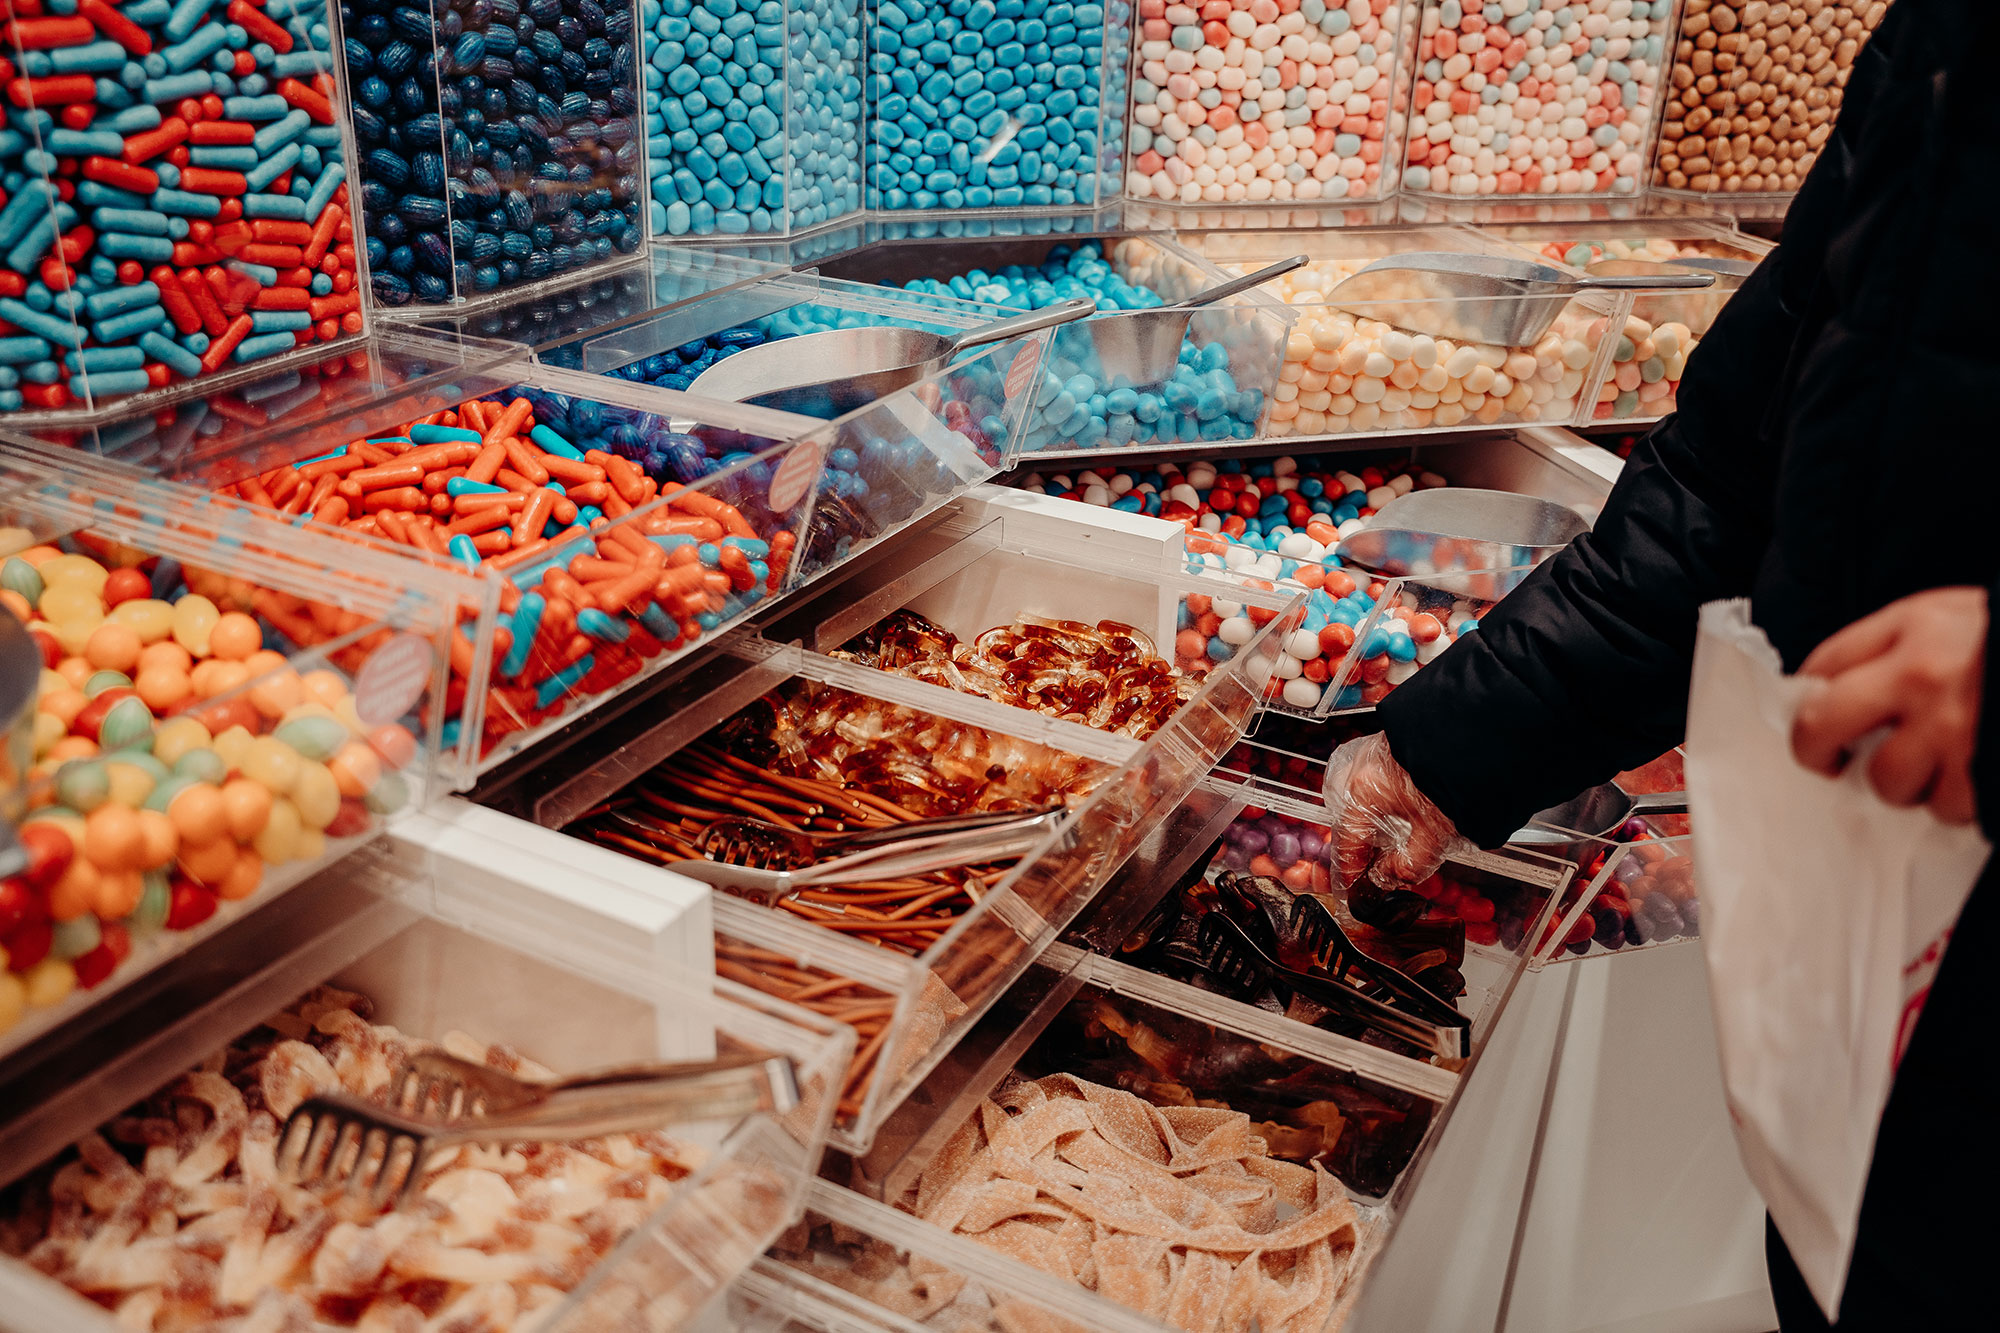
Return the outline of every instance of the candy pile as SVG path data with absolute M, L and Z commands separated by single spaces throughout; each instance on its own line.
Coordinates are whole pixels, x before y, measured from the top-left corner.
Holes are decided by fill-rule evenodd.
M 648 228 L 653 235 L 743 234 L 805 229 L 861 209 L 862 7 L 860 0 L 750 0 L 643 0 L 639 8 L 643 30 L 645 131 L 651 194 Z
M 1254 438 L 1265 408 L 1265 390 L 1277 352 L 1278 325 L 1246 309 L 1227 305 L 1196 312 L 1170 378 L 1155 384 L 1137 385 L 1107 374 L 1099 359 L 1088 321 L 1057 328 L 1052 338 L 1020 449 L 1029 451 Z M 1157 308 L 1210 284 L 1181 260 L 1144 241 L 1118 242 L 1107 256 L 1099 241 L 1075 246 L 1057 245 L 1039 266 L 1010 265 L 995 272 L 976 270 L 945 280 L 921 279 L 905 284 L 912 290 L 1025 309 L 1039 309 L 1076 296 L 1095 299 L 1102 311 Z
M 705 487 L 691 485 L 751 456 L 733 447 L 718 458 L 707 440 L 671 431 L 657 417 L 538 390 L 523 390 L 432 414 L 397 431 L 248 479 L 232 489 L 245 500 L 430 552 L 506 578 L 493 653 L 494 682 L 485 701 L 481 754 L 511 734 L 566 713 L 575 701 L 614 688 L 659 657 L 708 635 L 782 584 L 798 539 L 798 518 L 772 516 L 765 503 L 769 474 L 740 469 Z M 453 636 L 453 681 L 446 703 L 445 744 L 457 745 L 463 696 L 473 666 L 474 643 L 465 631 Z
M 1704 192 L 1795 192 L 1832 129 L 1856 55 L 1888 12 L 1887 0 L 1686 0 L 1653 176 L 1655 186 Z
M 1287 636 L 1274 668 L 1276 698 L 1296 709 L 1315 709 L 1387 584 L 1343 569 L 1331 552 L 1339 540 L 1359 530 L 1378 508 L 1411 489 L 1445 485 L 1445 478 L 1410 466 L 1345 471 L 1338 457 L 1255 461 L 1242 472 L 1222 474 L 1213 463 L 1163 464 L 1148 472 L 1085 472 L 1074 476 L 1030 473 L 1014 481 L 1024 489 L 1166 518 L 1187 525 L 1191 568 L 1224 569 L 1275 585 L 1309 589 L 1304 623 Z M 1378 620 L 1335 707 L 1372 705 L 1477 620 L 1470 606 L 1442 620 L 1427 606 L 1423 614 L 1396 607 Z M 1176 660 L 1190 660 L 1200 651 L 1224 658 L 1255 631 L 1243 604 L 1218 594 L 1187 599 Z
M 930 1223 L 1181 1329 L 1323 1330 L 1329 1328 L 1362 1244 L 1357 1211 L 1337 1181 L 1322 1168 L 1293 1165 L 1271 1155 L 1255 1120 L 1226 1106 L 1184 1105 L 1157 1107 L 1126 1092 L 1062 1073 L 1034 1081 L 1014 1080 L 982 1104 L 926 1169 L 907 1208 Z M 780 1243 L 773 1252 L 782 1260 L 915 1320 L 927 1319 L 956 1301 L 965 1283 L 947 1271 L 919 1278 L 878 1241 L 865 1242 L 861 1255 L 836 1253 L 854 1233 L 811 1234 Z M 1044 1317 L 1017 1326 L 1047 1327 Z
M 120 1328 L 168 1331 L 200 1326 L 509 1329 L 537 1321 L 705 1165 L 706 1150 L 661 1131 L 608 1135 L 575 1142 L 455 1147 L 431 1156 L 414 1206 L 386 1213 L 336 1189 L 308 1190 L 286 1182 L 274 1165 L 281 1120 L 308 1096 L 331 1090 L 381 1100 L 402 1061 L 430 1048 L 524 1077 L 549 1077 L 549 1072 L 507 1049 L 451 1032 L 435 1045 L 367 1020 L 368 1002 L 358 995 L 322 987 L 75 1145 L 25 1189 L 0 1227 L 0 1250 L 116 1311 Z M 749 1227 L 775 1220 L 783 1196 L 752 1172 L 727 1178 L 728 1204 Z
M 1600 853 L 1579 872 L 1578 882 L 1589 884 L 1613 855 L 1622 852 L 1611 874 L 1593 898 L 1591 906 L 1564 935 L 1561 946 L 1572 954 L 1585 954 L 1594 946 L 1612 950 L 1697 936 L 1700 932 L 1700 904 L 1694 887 L 1692 858 L 1684 848 L 1653 841 L 1641 841 Z M 1642 825 L 1629 835 L 1648 840 L 1656 835 Z M 1546 945 L 1560 927 L 1559 921 L 1551 921 Z
M 668 350 L 633 361 L 608 373 L 615 377 L 680 391 L 688 390 L 695 378 L 717 361 L 743 348 L 760 345 L 772 338 L 757 324 L 729 328 Z
M 1128 136 L 1127 196 L 1191 203 L 1255 202 L 1373 197 L 1381 192 L 1385 143 L 1401 143 L 1409 86 L 1405 50 L 1415 11 L 1413 0 L 1208 0 L 1198 4 L 1140 0 L 1139 69 Z
M 35 715 L 28 815 L 19 832 L 32 857 L 25 873 L 0 883 L 0 1031 L 16 1024 L 27 1007 L 45 1007 L 101 981 L 160 930 L 191 930 L 227 903 L 256 894 L 270 866 L 319 860 L 329 839 L 366 833 L 412 798 L 403 771 L 416 756 L 416 740 L 401 723 L 364 724 L 343 675 L 326 668 L 297 673 L 272 645 L 345 635 L 360 627 L 359 618 L 165 561 L 119 567 L 105 559 L 38 545 L 0 564 L 0 603 L 27 624 L 44 662 Z
M 891 211 L 1062 206 L 1095 202 L 1099 194 L 1100 114 L 1120 115 L 1123 96 L 1103 104 L 1104 84 L 1123 94 L 1116 72 L 1127 61 L 1127 29 L 1119 27 L 1106 51 L 1107 5 L 1090 0 L 949 0 L 933 6 L 921 0 L 871 0 L 873 27 L 868 83 L 872 130 L 867 154 L 870 205 Z M 1112 175 L 1104 192 L 1117 189 Z
M 1206 645 L 1176 666 L 1158 655 L 1148 635 L 1132 626 L 1104 619 L 1092 625 L 1028 615 L 987 631 L 968 644 L 920 615 L 899 610 L 835 654 L 895 673 L 1043 714 L 1143 740 L 1161 727 L 1194 694 L 1211 662 Z
M 1418 49 L 1411 133 L 1402 183 L 1406 188 L 1454 195 L 1636 193 L 1644 167 L 1672 0 L 1426 0 Z
M 342 24 L 372 284 L 376 299 L 389 306 L 459 300 L 574 271 L 639 248 L 641 152 L 633 9 L 589 0 L 463 0 L 435 11 L 399 0 L 342 0 Z
M 0 240 L 7 262 L 0 274 L 0 411 L 57 408 L 160 388 L 361 331 L 339 126 L 333 123 L 329 28 L 323 0 L 232 0 L 226 7 L 144 0 L 126 4 L 53 0 L 13 4 L 0 66 L 10 113 L 0 140 Z
M 1313 436 L 1354 432 L 1386 432 L 1511 421 L 1566 420 L 1573 414 L 1601 332 L 1586 328 L 1588 317 L 1571 305 L 1534 346 L 1511 347 L 1412 334 L 1369 317 L 1365 309 L 1350 310 L 1327 304 L 1327 293 L 1376 257 L 1317 260 L 1275 281 L 1264 290 L 1298 310 L 1274 385 L 1267 433 L 1272 436 Z M 1230 271 L 1247 272 L 1261 265 L 1256 261 L 1221 261 Z

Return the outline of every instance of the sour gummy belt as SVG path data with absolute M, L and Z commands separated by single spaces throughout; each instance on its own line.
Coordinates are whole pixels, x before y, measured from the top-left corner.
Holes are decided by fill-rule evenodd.
M 324 0 L 135 0 L 12 0 L 0 49 L 0 79 L 7 115 L 0 143 L 0 410 L 49 409 L 163 388 L 362 331 L 353 242 L 329 64 L 330 32 Z

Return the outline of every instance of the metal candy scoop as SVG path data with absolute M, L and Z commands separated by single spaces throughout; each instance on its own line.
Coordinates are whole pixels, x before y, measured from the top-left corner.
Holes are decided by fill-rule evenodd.
M 1663 268 L 1715 273 L 1718 279 L 1740 279 L 1751 273 L 1757 265 L 1752 261 L 1736 258 L 1699 256 L 1658 261 L 1623 259 L 1599 260 L 1587 266 L 1585 271 L 1594 276 L 1612 277 L 1627 276 L 1651 277 L 1660 273 Z
M 1526 260 L 1452 252 L 1421 252 L 1378 259 L 1338 284 L 1327 296 L 1327 304 L 1346 307 L 1365 304 L 1364 314 L 1409 331 L 1461 341 L 1517 346 L 1536 343 L 1577 292 L 1598 289 L 1618 290 L 1703 289 L 1715 284 L 1715 274 L 1659 271 L 1646 275 L 1576 277 L 1558 268 Z
M 1577 841 L 1577 834 L 1597 839 L 1610 836 L 1634 816 L 1687 813 L 1687 797 L 1684 791 L 1630 795 L 1614 784 L 1607 783 L 1588 789 L 1570 801 L 1537 813 L 1530 824 L 1515 832 L 1507 841 L 1515 845 L 1556 845 Z
M 1263 285 L 1310 262 L 1303 253 L 1217 285 L 1171 305 L 1145 310 L 1113 313 L 1085 324 L 1107 388 L 1116 386 L 1121 378 L 1130 386 L 1158 383 L 1172 377 L 1195 310 Z
M 831 330 L 784 339 L 743 350 L 716 363 L 692 381 L 687 392 L 721 400 L 745 402 L 827 419 L 855 410 L 940 370 L 963 350 L 1011 339 L 1090 315 L 1098 309 L 1093 301 L 1079 298 L 1061 302 L 1044 309 L 1012 316 L 951 335 L 888 326 Z
M 1333 551 L 1344 564 L 1390 577 L 1417 576 L 1428 585 L 1490 597 L 1507 592 L 1527 572 L 1589 529 L 1589 523 L 1573 510 L 1547 500 L 1505 491 L 1453 487 L 1414 491 L 1388 503 L 1369 520 L 1369 527 L 1342 540 Z M 1477 588 L 1452 588 L 1449 578 L 1473 572 L 1519 571 L 1497 588 L 1484 582 Z

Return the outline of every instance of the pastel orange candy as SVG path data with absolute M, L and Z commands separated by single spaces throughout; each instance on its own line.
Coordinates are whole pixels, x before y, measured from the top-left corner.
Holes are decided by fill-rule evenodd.
M 178 862 L 182 870 L 192 879 L 206 887 L 214 888 L 232 871 L 236 860 L 236 844 L 230 837 L 219 837 L 206 842 L 184 843 L 179 851 Z
M 264 864 L 256 851 L 247 846 L 239 849 L 230 870 L 215 887 L 218 897 L 226 901 L 241 900 L 254 894 L 260 884 Z

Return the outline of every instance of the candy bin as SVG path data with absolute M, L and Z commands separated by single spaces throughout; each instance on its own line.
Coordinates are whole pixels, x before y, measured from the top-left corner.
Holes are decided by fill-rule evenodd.
M 690 973 L 663 972 L 648 956 L 646 927 L 596 903 L 621 885 L 572 867 L 508 864 L 491 857 L 419 865 L 364 854 L 359 872 L 321 875 L 294 892 L 320 928 L 269 935 L 264 957 L 231 957 L 172 997 L 151 1027 L 124 1030 L 56 1094 L 71 1118 L 57 1121 L 28 1106 L 11 1117 L 0 1167 L 0 1295 L 12 1323 L 93 1333 L 172 1327 L 176 1318 L 362 1328 L 434 1314 L 495 1329 L 522 1326 L 564 1331 L 692 1328 L 701 1310 L 795 1219 L 821 1154 L 833 1084 L 853 1042 L 848 1030 Z M 399 1208 L 341 1196 L 339 1185 L 301 1188 L 271 1174 L 299 1144 L 282 1136 L 289 1116 L 315 1095 L 343 1093 L 382 1104 L 395 1077 L 440 1054 L 483 1066 L 493 1077 L 561 1078 L 654 1062 L 782 1061 L 798 1094 L 771 1107 L 725 1100 L 620 1132 L 489 1150 L 441 1150 L 421 1166 L 411 1201 Z M 262 1220 L 222 1210 L 233 1242 L 275 1260 L 256 1282 L 202 1254 L 217 1226 L 208 1203 L 240 1195 L 260 1179 L 284 1186 Z M 155 1227 L 135 1236 L 111 1219 L 118 1204 L 99 1186 L 113 1176 L 154 1199 Z M 162 1123 L 177 1124 L 207 1174 L 191 1181 L 183 1154 L 139 1141 Z M 61 1221 L 69 1186 L 90 1182 L 76 1222 L 95 1244 L 88 1258 Z M 472 869 L 483 892 L 468 891 L 452 872 Z M 156 1255 L 186 1256 L 169 1280 Z M 392 1186 L 407 1170 L 400 1159 L 387 1167 Z M 11 1131 L 29 1121 L 32 1146 Z
M 366 255 L 374 299 L 385 307 L 430 306 L 482 298 L 614 262 L 645 244 L 641 183 L 644 153 L 634 9 L 582 0 L 434 0 L 428 5 L 385 0 L 347 0 L 341 14 L 349 118 L 357 148 Z
M 1460 229 L 1440 227 L 1307 235 L 1267 232 L 1208 233 L 1183 237 L 1187 246 L 1230 273 L 1248 272 L 1303 249 L 1314 261 L 1265 288 L 1295 314 L 1272 396 L 1265 436 L 1311 438 L 1348 434 L 1393 434 L 1527 422 L 1566 422 L 1574 417 L 1601 373 L 1610 324 L 1625 308 L 1625 298 L 1591 294 L 1573 299 L 1546 333 L 1532 345 L 1511 346 L 1411 332 L 1373 316 L 1396 312 L 1368 303 L 1337 303 L 1331 298 L 1338 284 L 1374 260 L 1400 253 L 1443 251 L 1502 253 L 1498 243 Z M 1481 302 L 1440 302 L 1440 314 L 1469 312 Z
M 721 6 L 688 0 L 644 0 L 639 9 L 643 29 L 645 133 L 650 194 L 646 221 L 651 235 L 681 237 L 784 235 L 851 217 L 863 209 L 863 21 L 861 0 L 768 0 L 763 4 Z
M 1354 641 L 1320 701 L 1322 712 L 1374 706 L 1463 635 L 1477 630 L 1479 619 L 1529 571 L 1483 571 L 1438 579 L 1372 580 L 1368 589 L 1369 608 L 1354 628 Z
M 1767 196 L 1779 205 L 1799 187 L 1829 135 L 1856 57 L 1889 10 L 1889 0 L 1830 0 L 1823 4 L 1759 0 L 1686 0 L 1677 34 L 1651 178 L 1654 189 L 1704 195 Z
M 1404 191 L 1452 197 L 1637 195 L 1644 177 L 1667 42 L 1677 0 L 1488 0 L 1426 0 L 1418 45 L 1411 127 L 1402 180 Z
M 951 0 L 936 8 L 911 0 L 867 0 L 868 90 L 868 207 L 886 213 L 1081 211 L 1116 197 L 1132 26 L 1128 0 L 1038 3 L 1027 0 Z
M 1137 75 L 1127 142 L 1126 197 L 1187 205 L 1288 204 L 1380 199 L 1395 189 L 1402 157 L 1419 5 L 1415 0 L 1317 0 L 1288 7 L 1273 0 L 1239 4 L 1217 0 L 1201 5 L 1141 0 Z
M 1536 966 L 1700 937 L 1701 905 L 1693 877 L 1691 826 L 1687 814 L 1638 811 L 1619 828 L 1591 837 L 1537 820 L 1535 833 L 1545 841 L 1534 849 L 1575 864 L 1577 872 L 1557 911 L 1543 931 L 1536 952 Z M 1652 763 L 1614 778 L 1615 785 L 1628 794 L 1679 793 L 1686 787 L 1680 751 L 1671 751 Z
M 1071 297 L 1093 298 L 1100 306 L 1097 317 L 1055 329 L 1020 447 L 1025 453 L 1091 454 L 1135 446 L 1255 439 L 1285 342 L 1286 314 L 1258 292 L 1194 311 L 1177 362 L 1165 379 L 1138 385 L 1108 371 L 1099 354 L 1092 325 L 1121 311 L 1158 308 L 1217 284 L 1227 277 L 1167 239 L 1147 237 L 1049 246 L 1039 242 L 999 242 L 977 247 L 910 244 L 860 254 L 826 267 L 840 276 L 901 283 L 912 290 L 985 303 L 1011 310 L 1039 309 Z M 912 268 L 941 276 L 906 281 Z
M 0 136 L 0 236 L 8 260 L 0 281 L 0 317 L 8 327 L 0 363 L 0 412 L 49 414 L 97 411 L 114 400 L 175 390 L 212 377 L 227 381 L 317 343 L 342 341 L 361 331 L 364 319 L 341 128 L 335 119 L 330 16 L 323 0 L 240 1 L 211 9 L 151 0 L 133 5 L 22 7 L 5 30 L 10 130 Z
M 41 658 L 21 840 L 31 855 L 24 871 L 0 883 L 0 1055 L 25 1045 L 126 983 L 278 896 L 433 794 L 432 761 L 450 604 L 433 581 L 319 535 L 281 534 L 245 507 L 92 472 L 66 474 L 13 459 L 4 465 L 6 557 L 0 564 L 0 603 L 25 623 Z
M 1583 270 L 1604 262 L 1623 270 L 1633 262 L 1670 266 L 1676 260 L 1725 261 L 1725 270 L 1717 269 L 1715 287 L 1698 291 L 1637 293 L 1615 339 L 1609 367 L 1599 387 L 1591 418 L 1595 422 L 1651 422 L 1675 410 L 1675 394 L 1687 359 L 1746 275 L 1773 247 L 1770 243 L 1713 224 L 1639 220 L 1614 224 L 1516 225 L 1487 228 L 1544 261 Z

